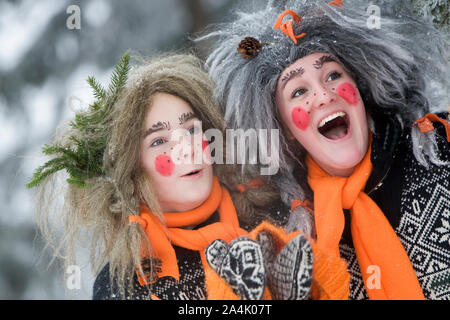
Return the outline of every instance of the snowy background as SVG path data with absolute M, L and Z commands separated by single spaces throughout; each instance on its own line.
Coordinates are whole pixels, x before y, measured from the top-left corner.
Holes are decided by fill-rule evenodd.
M 91 299 L 93 276 L 89 268 L 85 248 L 79 247 L 79 254 L 82 283 L 81 289 L 67 290 L 60 261 L 56 260 L 49 268 L 51 251 L 44 249 L 44 245 L 38 236 L 34 219 L 33 191 L 24 187 L 34 170 L 45 161 L 40 155 L 40 148 L 50 141 L 59 121 L 73 117 L 74 111 L 88 106 L 94 100 L 86 81 L 88 76 L 95 76 L 102 84 L 107 84 L 114 64 L 126 50 L 132 49 L 146 55 L 191 47 L 187 36 L 204 29 L 208 24 L 224 21 L 237 0 L 110 0 L 73 1 L 51 0 L 0 0 L 0 299 Z M 448 0 L 411 0 L 419 14 L 431 15 L 438 27 L 449 29 Z M 81 11 L 81 29 L 68 29 L 66 22 L 70 15 L 66 11 L 70 5 L 77 5 Z

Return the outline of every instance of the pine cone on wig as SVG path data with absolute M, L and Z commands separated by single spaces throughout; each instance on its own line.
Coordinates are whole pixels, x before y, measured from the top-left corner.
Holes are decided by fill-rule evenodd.
M 260 51 L 262 47 L 262 44 L 256 39 L 252 37 L 245 37 L 240 43 L 237 50 L 240 54 L 241 53 L 242 57 L 249 60 L 256 56 Z

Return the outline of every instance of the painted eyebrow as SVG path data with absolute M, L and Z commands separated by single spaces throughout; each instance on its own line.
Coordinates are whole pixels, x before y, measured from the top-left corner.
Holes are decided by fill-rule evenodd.
M 197 115 L 192 112 L 187 112 L 189 113 L 183 113 L 179 118 L 179 125 L 181 125 L 190 120 L 194 118 L 198 118 Z
M 292 70 L 289 73 L 285 74 L 281 80 L 282 82 L 282 90 L 284 89 L 286 85 L 292 78 L 296 77 L 300 77 L 303 75 L 305 71 L 303 67 L 300 67 L 300 68 Z
M 143 136 L 144 138 L 153 133 L 159 131 L 166 129 L 166 130 L 170 130 L 170 124 L 167 122 L 162 122 L 160 121 L 155 124 L 154 124 L 144 132 Z
M 322 66 L 326 63 L 330 62 L 334 62 L 339 63 L 336 58 L 331 55 L 325 55 L 316 60 L 314 64 L 313 63 L 314 68 L 318 69 L 322 68 Z

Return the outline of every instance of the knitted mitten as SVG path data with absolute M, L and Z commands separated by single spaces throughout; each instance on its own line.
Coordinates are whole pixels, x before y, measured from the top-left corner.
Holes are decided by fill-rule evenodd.
M 267 272 L 267 280 L 269 289 L 274 299 L 279 300 L 304 300 L 310 298 L 310 294 L 312 281 L 313 263 L 313 255 L 311 246 L 308 240 L 303 235 L 298 235 L 287 243 L 276 256 L 276 248 L 273 237 L 267 232 L 262 231 L 258 234 L 257 239 L 261 247 Z
M 229 245 L 224 240 L 217 240 L 211 243 L 205 250 L 205 257 L 210 267 L 223 279 L 227 282 L 235 293 L 243 299 L 252 300 L 260 300 L 263 296 L 265 288 L 265 282 L 266 274 L 263 261 L 263 257 L 260 246 L 257 242 L 246 237 L 241 237 L 232 241 Z

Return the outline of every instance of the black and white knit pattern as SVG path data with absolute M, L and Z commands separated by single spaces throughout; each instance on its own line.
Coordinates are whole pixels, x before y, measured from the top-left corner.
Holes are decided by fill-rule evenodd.
M 215 270 L 219 276 L 225 280 L 239 297 L 246 300 L 259 300 L 263 297 L 266 275 L 263 256 L 260 245 L 256 242 L 246 237 L 241 237 L 233 240 L 228 246 L 224 240 L 217 240 L 208 246 L 205 251 L 206 259 L 213 270 Z
M 154 295 L 163 300 L 206 300 L 206 291 L 204 281 L 204 273 L 199 254 L 196 252 L 191 251 L 190 253 L 185 253 L 182 259 L 178 259 L 178 263 L 180 275 L 180 280 L 178 281 L 169 276 L 160 278 L 152 285 Z
M 401 207 L 402 217 L 396 231 L 409 256 L 419 281 L 426 297 L 430 299 L 445 299 L 450 300 L 450 169 L 434 166 L 430 171 L 418 165 L 412 155 L 407 155 L 407 161 L 413 165 L 405 167 L 405 184 L 403 189 Z M 450 158 L 449 153 L 446 158 Z
M 126 290 L 122 296 L 115 287 L 112 291 L 109 279 L 109 265 L 105 266 L 97 277 L 94 284 L 93 297 L 94 300 L 148 300 L 153 295 L 163 300 L 202 300 L 206 299 L 206 290 L 204 280 L 204 273 L 199 254 L 198 252 L 188 250 L 183 248 L 175 247 L 177 255 L 180 277 L 179 282 L 170 276 L 159 278 L 156 282 L 151 285 L 151 295 L 148 287 L 140 285 L 135 274 L 133 278 L 133 291 Z
M 309 298 L 312 283 L 313 261 L 313 256 L 312 249 L 307 239 L 304 236 L 300 235 L 293 239 L 280 251 L 273 264 L 272 270 L 268 276 L 271 292 L 275 300 L 305 300 Z

